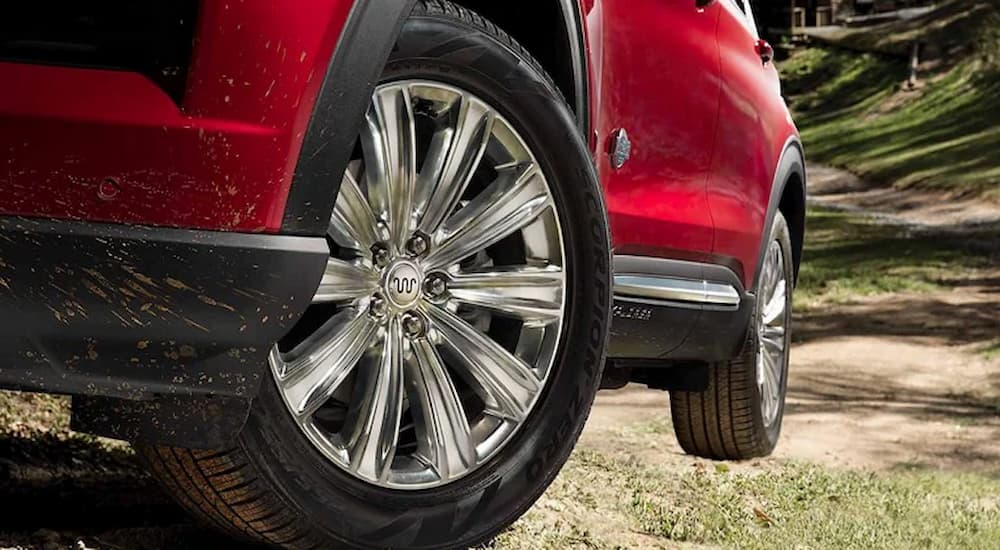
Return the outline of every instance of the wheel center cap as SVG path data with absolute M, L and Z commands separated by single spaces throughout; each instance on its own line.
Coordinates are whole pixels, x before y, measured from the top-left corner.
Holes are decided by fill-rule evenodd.
M 383 282 L 384 293 L 392 304 L 399 308 L 407 308 L 413 305 L 421 296 L 422 274 L 417 265 L 409 261 L 402 260 L 394 264 L 386 270 Z

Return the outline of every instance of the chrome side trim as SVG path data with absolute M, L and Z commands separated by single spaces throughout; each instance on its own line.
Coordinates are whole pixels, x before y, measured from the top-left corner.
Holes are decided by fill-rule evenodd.
M 614 279 L 614 292 L 616 296 L 696 303 L 738 307 L 741 301 L 740 293 L 733 285 L 699 280 L 633 275 L 616 275 Z

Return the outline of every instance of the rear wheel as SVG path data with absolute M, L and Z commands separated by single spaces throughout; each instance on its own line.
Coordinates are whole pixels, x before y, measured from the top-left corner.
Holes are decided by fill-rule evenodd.
M 559 94 L 539 66 L 507 36 L 477 15 L 448 3 L 419 1 L 401 36 L 373 98 L 354 158 L 343 178 L 330 230 L 332 257 L 307 315 L 271 353 L 272 380 L 265 381 L 246 426 L 232 448 L 212 452 L 148 446 L 140 450 L 154 473 L 183 505 L 213 524 L 239 536 L 291 547 L 338 546 L 416 548 L 467 547 L 489 539 L 520 516 L 542 493 L 567 458 L 583 426 L 601 377 L 609 311 L 609 243 L 604 207 L 588 153 Z
M 768 244 L 756 291 L 757 301 L 749 338 L 743 356 L 733 361 L 709 365 L 709 387 L 703 392 L 671 391 L 670 396 L 672 418 L 676 436 L 686 453 L 713 459 L 743 459 L 768 455 L 773 451 L 779 438 L 786 394 L 790 341 L 790 327 L 794 270 L 790 234 L 785 218 L 778 212 L 768 233 Z

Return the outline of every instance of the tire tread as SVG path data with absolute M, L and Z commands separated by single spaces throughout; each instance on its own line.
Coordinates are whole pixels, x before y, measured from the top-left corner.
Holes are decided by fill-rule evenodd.
M 756 386 L 756 366 L 757 344 L 753 336 L 756 325 L 752 325 L 743 353 L 736 360 L 709 364 L 709 386 L 702 392 L 670 391 L 670 408 L 676 437 L 685 453 L 716 460 L 738 460 L 766 456 L 773 451 L 775 443 L 762 425 L 760 407 Z M 775 218 L 771 231 L 772 238 L 776 238 L 790 249 L 790 238 L 786 221 L 779 212 Z M 781 413 L 779 409 L 778 425 L 780 429 Z M 786 258 L 792 257 L 786 252 Z
M 241 540 L 263 542 L 290 548 L 310 548 L 316 546 L 307 542 L 309 533 L 256 475 L 252 475 L 253 466 L 237 448 L 220 451 L 201 451 L 172 447 L 137 445 L 137 452 L 150 470 L 169 494 L 194 516 L 211 526 Z
M 769 450 L 754 423 L 755 402 L 753 394 L 745 382 L 756 373 L 751 358 L 743 357 L 729 363 L 717 363 L 709 366 L 709 385 L 705 392 L 671 391 L 670 396 L 671 412 L 678 441 L 685 452 L 694 455 L 718 460 L 750 458 L 765 455 Z

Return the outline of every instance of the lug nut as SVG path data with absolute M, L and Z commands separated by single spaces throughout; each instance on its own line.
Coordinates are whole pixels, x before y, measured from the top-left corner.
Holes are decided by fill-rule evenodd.
M 373 318 L 378 319 L 385 317 L 388 308 L 388 304 L 383 296 L 376 294 L 370 299 L 369 308 L 369 313 Z
M 400 321 L 403 330 L 406 336 L 412 339 L 422 337 L 426 331 L 426 325 L 423 319 L 418 315 L 412 312 L 407 312 L 402 316 Z
M 383 245 L 377 244 L 372 246 L 372 256 L 374 264 L 380 267 L 384 267 L 390 262 L 390 251 Z
M 429 243 L 427 238 L 423 235 L 418 233 L 412 236 L 406 244 L 406 249 L 412 256 L 420 256 L 426 253 L 429 248 Z
M 443 276 L 436 274 L 432 274 L 425 279 L 424 287 L 424 291 L 427 296 L 431 298 L 437 298 L 444 294 L 447 290 L 447 283 Z

